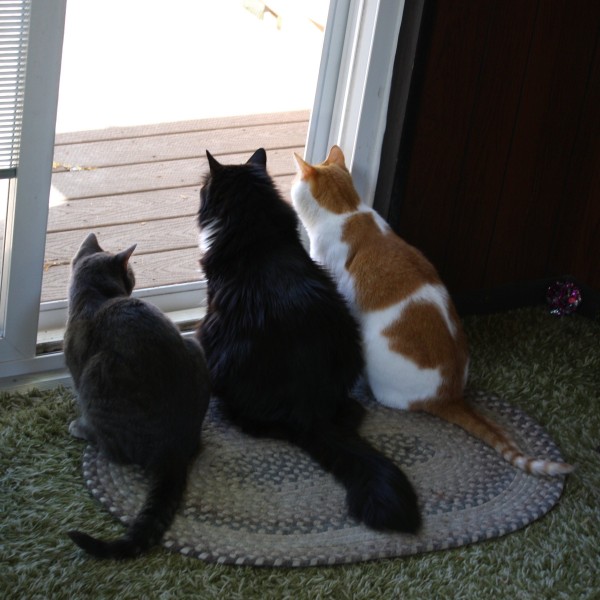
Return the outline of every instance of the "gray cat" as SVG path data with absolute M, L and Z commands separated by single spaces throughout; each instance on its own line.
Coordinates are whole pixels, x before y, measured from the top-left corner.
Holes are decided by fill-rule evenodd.
M 93 233 L 86 237 L 73 260 L 69 294 L 69 313 L 64 345 L 65 358 L 75 384 L 81 416 L 70 424 L 70 433 L 95 445 L 110 460 L 117 463 L 140 465 L 150 479 L 150 488 L 143 507 L 122 538 L 112 541 L 101 541 L 77 530 L 68 533 L 76 544 L 95 557 L 120 559 L 137 556 L 159 542 L 172 522 L 185 490 L 189 468 L 200 448 L 200 434 L 210 395 L 209 377 L 201 347 L 195 340 L 183 338 L 173 323 L 154 306 L 142 300 L 129 297 L 136 282 L 129 261 L 135 246 L 116 254 L 103 251 Z

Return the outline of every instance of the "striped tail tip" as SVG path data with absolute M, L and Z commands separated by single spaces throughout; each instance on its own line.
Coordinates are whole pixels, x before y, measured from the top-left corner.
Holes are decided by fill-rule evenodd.
M 565 475 L 574 471 L 575 466 L 562 462 L 553 461 L 542 459 L 535 459 L 524 456 L 518 456 L 508 459 L 512 464 L 523 471 L 536 475 L 557 476 Z

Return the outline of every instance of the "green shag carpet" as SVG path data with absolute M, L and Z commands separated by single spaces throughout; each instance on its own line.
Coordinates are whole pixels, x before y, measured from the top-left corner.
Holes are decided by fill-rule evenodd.
M 197 598 L 252 599 L 289 598 L 294 600 L 327 598 L 342 599 L 522 599 L 600 598 L 600 323 L 578 316 L 556 318 L 539 308 L 465 319 L 472 355 L 470 386 L 491 391 L 514 403 L 543 425 L 558 445 L 567 461 L 577 464 L 577 471 L 567 479 L 565 491 L 557 506 L 549 514 L 520 531 L 494 540 L 452 550 L 348 566 L 287 569 L 215 566 L 158 548 L 145 557 L 124 563 L 98 562 L 83 555 L 64 534 L 73 527 L 107 537 L 119 535 L 124 529 L 88 493 L 81 474 L 82 444 L 68 436 L 67 425 L 76 413 L 72 390 L 64 389 L 23 395 L 0 393 L 0 594 L 1 598 L 120 598 Z

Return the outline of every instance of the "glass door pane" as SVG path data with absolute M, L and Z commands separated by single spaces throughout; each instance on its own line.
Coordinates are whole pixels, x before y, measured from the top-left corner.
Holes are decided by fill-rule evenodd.
M 315 0 L 307 3 L 228 0 L 174 0 L 166 5 L 163 0 L 69 0 L 67 12 L 42 296 L 43 308 L 54 306 L 63 309 L 70 261 L 79 243 L 89 231 L 95 231 L 101 244 L 111 251 L 138 243 L 132 261 L 139 289 L 145 289 L 163 309 L 198 306 L 201 299 L 202 276 L 199 270 L 195 218 L 200 180 L 206 168 L 206 148 L 225 162 L 244 161 L 260 145 L 267 149 L 269 170 L 286 198 L 294 172 L 293 152 L 303 152 L 319 67 L 329 0 Z M 180 304 L 160 304 L 165 297 L 171 299 L 180 292 L 190 292 Z
M 264 2 L 240 0 L 175 0 L 167 5 L 161 0 L 69 0 L 69 7 L 92 11 L 87 28 L 70 27 L 77 37 L 90 40 L 98 58 L 96 63 L 79 56 L 71 74 L 75 89 L 83 93 L 66 108 L 88 116 L 102 115 L 107 103 L 118 107 L 142 89 L 132 114 L 144 115 L 157 89 L 162 95 L 158 106 L 169 111 L 184 104 L 192 81 L 198 93 L 190 105 L 232 80 L 246 82 L 239 93 L 221 93 L 220 98 L 234 97 L 247 107 L 261 97 L 260 110 L 251 116 L 262 119 L 281 112 L 300 113 L 300 118 L 287 121 L 304 129 L 301 140 L 284 133 L 282 146 L 269 152 L 269 169 L 288 186 L 293 174 L 292 152 L 304 147 L 308 114 L 313 103 L 301 95 L 312 97 L 319 72 L 306 152 L 310 161 L 323 160 L 331 143 L 339 143 L 356 164 L 356 182 L 368 182 L 379 167 L 377 153 L 383 133 L 391 69 L 404 3 L 389 3 L 382 0 L 317 0 L 301 3 L 275 0 L 267 6 L 293 7 L 291 13 L 272 14 Z M 102 229 L 111 248 L 136 241 L 137 236 L 114 236 L 118 228 L 133 225 L 144 243 L 166 242 L 176 248 L 177 237 L 166 226 L 149 235 L 146 210 L 156 210 L 165 222 L 173 218 L 172 209 L 181 202 L 189 213 L 184 215 L 194 234 L 182 229 L 195 263 L 197 258 L 194 221 L 199 183 L 204 169 L 204 147 L 213 150 L 224 134 L 217 121 L 230 115 L 216 114 L 209 130 L 213 135 L 200 143 L 182 139 L 181 123 L 206 120 L 181 113 L 183 121 L 168 121 L 166 131 L 155 130 L 166 123 L 89 125 L 103 128 L 73 132 L 59 124 L 58 145 L 70 145 L 76 152 L 70 156 L 55 156 L 52 164 L 56 104 L 66 0 L 32 0 L 31 47 L 35 56 L 27 81 L 23 153 L 19 168 L 16 202 L 8 205 L 0 309 L 0 322 L 7 326 L 0 344 L 0 378 L 63 368 L 61 352 L 36 356 L 37 315 L 42 328 L 63 326 L 67 315 L 65 295 L 68 262 L 86 231 Z M 217 38 L 208 50 L 199 53 L 197 45 L 211 22 L 186 20 L 181 8 L 187 4 L 195 10 L 208 4 L 240 8 L 262 28 L 258 38 L 242 47 L 233 27 Z M 70 196 L 62 179 L 83 173 L 92 185 L 102 178 L 116 181 L 114 168 L 121 178 L 109 195 L 122 209 L 111 224 L 93 222 L 102 203 L 89 191 Z M 236 152 L 221 148 L 223 161 L 244 160 L 270 136 L 256 135 L 259 125 L 246 114 L 234 129 L 235 139 L 246 144 Z M 262 37 L 276 38 L 295 19 L 321 38 L 312 54 L 299 38 L 292 38 L 286 50 L 264 52 Z M 174 306 L 198 306 L 201 274 L 194 270 L 191 282 L 145 289 L 158 296 L 159 307 L 166 296 L 175 297 Z M 144 174 L 135 174 L 133 153 L 161 136 L 190 152 L 182 157 L 163 154 L 150 155 Z M 125 150 L 112 153 L 119 161 L 106 165 L 97 160 L 83 162 L 81 152 L 98 143 L 121 141 Z M 63 279 L 55 289 L 64 290 L 40 306 L 41 278 L 62 267 Z M 277 85 L 300 104 L 279 108 L 268 103 L 280 97 L 258 81 Z M 47 225 L 48 240 L 56 234 L 54 252 L 68 241 L 62 234 L 76 233 L 61 258 L 44 251 Z M 154 11 L 154 46 L 142 48 L 135 44 L 139 36 L 148 38 L 147 9 Z M 149 52 L 155 59 L 143 69 L 132 68 L 128 54 L 140 56 Z M 131 203 L 131 196 L 157 190 L 161 193 L 153 204 Z M 232 56 L 242 74 L 221 67 L 204 77 L 221 58 Z M 116 62 L 102 61 L 107 38 L 119 47 Z M 185 38 L 189 43 L 187 52 L 174 52 L 163 34 L 167 29 L 175 45 Z M 163 183 L 159 186 L 129 190 L 126 185 L 129 180 Z M 313 82 L 307 84 L 299 75 L 314 58 Z M 177 180 L 178 171 L 167 167 L 188 162 L 187 179 Z M 150 274 L 166 271 L 146 252 Z M 118 22 L 121 12 L 134 14 L 128 29 Z M 103 75 L 123 67 L 113 86 Z M 63 230 L 51 227 L 54 218 L 68 222 Z M 147 128 L 143 135 L 131 135 L 132 128 Z M 118 41 L 112 28 L 116 25 L 124 37 Z M 83 210 L 76 216 L 71 209 L 78 203 Z M 205 135 L 206 128 L 199 127 L 190 132 Z M 52 165 L 54 174 L 51 194 L 49 171 Z M 154 83 L 154 88 L 143 85 L 144 77 Z M 183 63 L 188 67 L 184 77 L 179 77 Z M 76 136 L 91 133 L 95 136 L 87 140 Z M 218 26 L 228 26 L 227 19 L 220 19 Z M 182 63 L 172 69 L 173 60 Z

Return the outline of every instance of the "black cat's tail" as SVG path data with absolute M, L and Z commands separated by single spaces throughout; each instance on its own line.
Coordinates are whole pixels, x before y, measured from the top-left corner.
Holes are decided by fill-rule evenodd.
M 344 485 L 347 491 L 347 502 L 350 515 L 373 529 L 416 533 L 421 526 L 421 518 L 414 489 L 405 474 L 387 458 L 379 452 L 353 430 L 346 430 L 339 428 L 311 432 L 311 434 L 299 437 L 296 441 L 305 450 L 326 470 L 332 473 L 337 480 Z
M 179 465 L 171 470 L 161 468 L 152 478 L 151 486 L 142 509 L 131 524 L 123 537 L 112 541 L 101 540 L 79 531 L 69 531 L 68 534 L 72 541 L 92 556 L 101 559 L 115 559 L 119 560 L 133 558 L 140 555 L 159 543 L 172 522 L 179 506 L 185 490 L 188 472 L 187 467 L 181 469 Z

